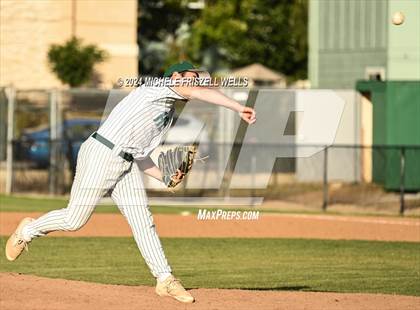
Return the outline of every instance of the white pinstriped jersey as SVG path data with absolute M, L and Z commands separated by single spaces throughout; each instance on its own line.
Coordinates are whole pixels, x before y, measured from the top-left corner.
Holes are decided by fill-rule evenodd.
M 98 130 L 99 134 L 105 137 L 116 145 L 120 146 L 122 150 L 133 155 L 134 159 L 140 159 L 149 155 L 151 151 L 159 145 L 163 137 L 172 124 L 174 109 L 174 105 L 177 100 L 187 101 L 187 99 L 177 93 L 169 87 L 153 87 L 142 85 L 134 90 L 115 106 L 108 117 Z
M 177 100 L 188 100 L 167 87 L 152 87 L 140 86 L 119 102 L 99 129 L 98 133 L 117 145 L 112 150 L 91 136 L 82 145 L 78 155 L 75 179 L 72 186 L 69 203 L 66 208 L 51 211 L 25 226 L 22 230 L 25 240 L 29 241 L 34 238 L 43 236 L 53 231 L 75 231 L 84 226 L 91 216 L 97 204 L 102 197 L 110 193 L 121 212 L 126 218 L 132 230 L 136 243 L 152 274 L 159 279 L 167 278 L 171 273 L 171 268 L 166 258 L 154 224 L 152 215 L 149 208 L 145 189 L 142 179 L 142 173 L 138 165 L 119 156 L 121 150 L 133 154 L 134 158 L 140 159 L 148 155 L 161 141 L 164 135 L 169 128 L 173 118 L 174 105 Z

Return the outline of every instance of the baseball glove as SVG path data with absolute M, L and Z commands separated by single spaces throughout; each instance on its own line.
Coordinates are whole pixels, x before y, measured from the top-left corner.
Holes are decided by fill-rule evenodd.
M 158 158 L 158 166 L 161 171 L 164 184 L 169 188 L 173 188 L 177 186 L 182 181 L 184 177 L 192 168 L 193 163 L 196 155 L 198 146 L 195 144 L 191 145 L 183 146 L 177 146 L 175 149 L 171 149 L 165 152 L 161 152 Z

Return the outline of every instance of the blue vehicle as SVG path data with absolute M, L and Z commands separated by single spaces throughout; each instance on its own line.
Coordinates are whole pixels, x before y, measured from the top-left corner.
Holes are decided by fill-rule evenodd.
M 100 125 L 101 121 L 96 119 L 71 119 L 63 122 L 63 126 L 59 129 L 62 140 L 58 142 L 60 152 L 67 158 L 71 160 L 70 165 L 73 166 L 76 164 L 77 155 L 81 145 L 93 132 L 97 130 Z M 36 168 L 45 168 L 49 166 L 50 156 L 50 131 L 49 127 L 44 127 L 25 131 L 21 137 L 20 142 L 15 154 L 19 154 L 18 158 L 31 162 Z
M 45 168 L 49 166 L 50 158 L 50 131 L 48 125 L 41 128 L 34 128 L 26 130 L 19 141 L 15 146 L 14 154 L 16 159 L 30 162 L 34 166 L 38 168 Z M 58 130 L 65 130 L 61 132 L 62 140 L 58 142 L 60 151 L 68 161 L 73 172 L 75 168 L 77 156 L 81 145 L 93 132 L 97 130 L 101 123 L 99 119 L 71 119 L 63 122 L 63 128 Z M 172 127 L 165 139 L 165 144 L 194 143 L 196 138 L 195 133 L 202 131 L 200 151 L 203 154 L 209 154 L 209 137 L 206 129 L 201 129 L 205 126 L 203 122 L 191 114 L 183 114 L 182 117 L 175 117 Z

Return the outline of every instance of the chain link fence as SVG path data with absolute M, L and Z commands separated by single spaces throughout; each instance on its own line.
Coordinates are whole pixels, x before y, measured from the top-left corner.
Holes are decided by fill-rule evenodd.
M 245 136 L 244 129 L 235 113 L 212 105 L 198 103 L 177 106 L 174 124 L 164 142 L 151 156 L 154 160 L 162 149 L 179 144 L 192 143 L 200 136 L 199 156 L 209 156 L 205 163 L 197 161 L 190 176 L 174 194 L 164 190 L 160 183 L 145 176 L 145 185 L 151 196 L 200 197 L 262 197 L 274 208 L 279 206 L 284 209 L 315 210 L 328 209 L 338 212 L 343 209 L 353 212 L 417 212 L 420 208 L 419 184 L 420 166 L 420 146 L 411 145 L 360 145 L 356 137 L 351 145 L 339 143 L 328 146 L 297 143 L 276 143 L 265 138 L 269 133 L 259 133 L 253 136 Z M 0 89 L 0 118 L 1 122 L 0 149 L 0 192 L 8 193 L 68 194 L 72 183 L 78 151 L 84 140 L 97 129 L 118 101 L 126 95 L 129 91 L 114 90 L 110 91 L 94 90 L 28 90 Z M 296 133 L 298 115 L 291 112 L 284 132 L 290 137 Z M 228 90 L 227 94 L 244 103 L 248 100 L 249 90 Z M 293 103 L 293 93 L 285 91 L 277 94 L 289 103 Z M 354 109 L 351 113 L 357 116 L 358 110 Z M 309 151 L 310 156 L 300 156 Z

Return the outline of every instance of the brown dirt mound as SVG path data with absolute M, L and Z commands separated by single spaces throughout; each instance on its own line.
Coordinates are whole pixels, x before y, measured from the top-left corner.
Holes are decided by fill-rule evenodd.
M 296 310 L 303 309 L 332 309 L 337 310 L 352 309 L 380 309 L 384 310 L 391 309 L 414 309 L 420 305 L 420 297 L 373 294 L 354 294 L 307 292 L 290 292 L 212 289 L 194 289 L 190 291 L 196 298 L 196 303 L 189 305 L 185 305 L 168 298 L 157 297 L 152 287 L 136 286 L 108 285 L 76 281 L 43 278 L 34 276 L 9 273 L 0 273 L 0 306 L 1 310 L 16 309 L 40 309 L 45 310 L 84 309 L 88 310 L 99 309 L 128 309 L 210 309 L 214 310 L 221 309 L 292 309 Z
M 300 238 L 333 239 L 373 240 L 390 241 L 405 241 L 420 242 L 420 220 L 415 218 L 370 217 L 352 216 L 280 214 L 268 214 L 262 213 L 258 220 L 198 220 L 196 216 L 190 215 L 184 216 L 172 214 L 158 214 L 154 216 L 159 236 L 164 237 L 243 237 L 250 238 L 254 237 L 269 238 Z M 122 215 L 118 214 L 94 214 L 86 226 L 76 232 L 57 232 L 50 235 L 55 236 L 66 236 L 70 237 L 87 236 L 131 236 L 130 228 Z M 21 219 L 26 216 L 39 217 L 41 213 L 28 213 L 0 212 L 0 235 L 10 235 L 14 230 Z

